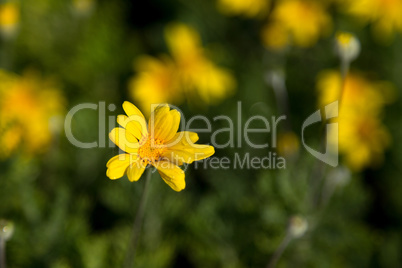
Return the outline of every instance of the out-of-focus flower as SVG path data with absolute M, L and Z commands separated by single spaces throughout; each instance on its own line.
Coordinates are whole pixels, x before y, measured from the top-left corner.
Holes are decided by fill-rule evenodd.
M 167 27 L 165 36 L 169 48 L 177 66 L 181 85 L 188 97 L 200 97 L 204 102 L 213 104 L 218 102 L 230 94 L 234 88 L 235 84 L 235 80 L 229 71 L 214 64 L 207 56 L 201 44 L 200 36 L 194 29 L 183 24 L 174 24 Z
M 332 26 L 331 18 L 327 12 L 324 5 L 320 2 L 316 1 L 292 0 L 283 0 L 278 2 L 274 9 L 270 18 L 270 22 L 266 25 L 262 32 L 262 38 L 264 43 L 268 48 L 275 49 L 280 49 L 290 44 L 302 47 L 309 47 L 315 44 L 322 35 L 328 34 Z
M 73 4 L 74 11 L 79 15 L 83 15 L 84 16 L 90 14 L 93 10 L 95 6 L 96 2 L 95 0 L 73 0 L 72 4 Z
M 373 32 L 377 38 L 384 41 L 389 39 L 393 36 L 394 32 L 402 32 L 402 1 L 398 0 L 355 0 L 351 1 L 347 0 L 339 0 L 341 3 L 342 9 L 347 13 L 358 18 L 364 23 L 373 23 Z
M 290 234 L 292 238 L 299 238 L 303 236 L 306 232 L 308 229 L 308 224 L 307 220 L 303 217 L 299 216 L 294 216 L 290 218 L 289 223 L 289 234 Z
M 11 221 L 3 219 L 0 219 L 0 235 L 1 239 L 4 239 L 5 241 L 9 240 L 12 236 L 14 232 L 14 223 Z
M 107 164 L 107 176 L 111 179 L 117 179 L 122 177 L 126 173 L 130 181 L 137 181 L 141 176 L 148 164 L 156 168 L 164 181 L 175 191 L 182 191 L 185 187 L 185 176 L 184 172 L 178 165 L 204 159 L 214 154 L 214 150 L 213 146 L 194 144 L 198 139 L 198 135 L 193 132 L 178 132 L 180 121 L 180 113 L 176 110 L 171 110 L 167 104 L 159 105 L 152 113 L 147 127 L 146 121 L 140 110 L 135 106 L 128 102 L 124 102 L 123 107 L 127 115 L 119 115 L 117 119 L 122 128 L 115 128 L 110 132 L 109 137 L 119 148 L 125 152 L 110 159 Z
M 177 76 L 177 69 L 172 60 L 168 57 L 161 57 L 161 59 L 149 56 L 142 56 L 136 60 L 134 69 L 137 71 L 137 75 L 131 79 L 129 86 L 133 99 L 138 100 L 141 108 L 146 114 L 150 113 L 151 104 L 167 102 L 168 103 L 180 103 L 184 97 L 181 91 L 180 93 L 179 82 Z
M 367 111 L 373 114 L 379 114 L 384 105 L 393 101 L 394 97 L 392 85 L 388 82 L 382 81 L 371 81 L 365 78 L 362 74 L 355 72 L 349 73 L 343 83 L 340 73 L 338 71 L 331 70 L 329 71 L 322 71 L 318 77 L 317 86 L 319 92 L 319 106 L 323 107 L 341 98 L 342 106 L 339 108 L 345 110 Z M 340 96 L 342 87 L 343 87 L 342 96 Z
M 280 134 L 278 137 L 277 150 L 279 154 L 285 157 L 290 157 L 295 156 L 298 152 L 299 151 L 300 143 L 298 138 L 294 132 L 287 132 Z
M 0 31 L 3 36 L 7 38 L 14 36 L 16 32 L 18 25 L 20 17 L 20 13 L 18 4 L 14 2 L 5 2 L 7 3 L 0 4 Z
M 279 50 L 284 48 L 289 45 L 290 41 L 290 38 L 286 28 L 285 28 L 283 24 L 276 22 L 272 21 L 274 22 L 271 22 L 263 28 L 262 33 L 262 40 L 265 46 L 266 46 L 271 49 L 275 50 Z
M 336 146 L 336 137 L 338 137 L 339 147 L 339 152 L 344 154 L 346 163 L 351 169 L 357 171 L 371 165 L 375 165 L 381 162 L 384 150 L 390 144 L 390 138 L 387 130 L 381 123 L 380 117 L 384 105 L 392 101 L 392 86 L 385 82 L 373 82 L 366 79 L 363 75 L 356 73 L 350 73 L 346 78 L 344 84 L 342 84 L 341 75 L 335 71 L 325 71 L 319 77 L 317 87 L 319 91 L 319 106 L 323 107 L 328 104 L 341 98 L 338 120 L 340 131 L 329 133 L 328 141 Z M 342 87 L 344 87 L 342 96 L 339 95 Z
M 232 15 L 242 15 L 251 18 L 256 17 L 260 17 L 267 14 L 270 3 L 270 0 L 218 0 L 218 8 L 223 14 Z
M 55 128 L 51 124 L 51 118 L 59 116 L 64 112 L 65 106 L 65 100 L 60 91 L 55 86 L 53 82 L 41 80 L 39 76 L 33 72 L 27 72 L 24 76 L 20 76 L 4 71 L 0 71 L 0 159 L 8 157 L 19 148 L 26 156 L 30 156 L 34 154 L 44 152 L 51 141 L 51 128 Z
M 390 143 L 390 136 L 386 128 L 381 124 L 381 120 L 376 115 L 368 114 L 359 114 L 355 113 L 341 112 L 339 116 L 339 151 L 344 154 L 347 165 L 353 170 L 358 171 L 368 166 L 375 166 L 381 163 L 383 158 L 383 153 L 386 147 L 388 147 Z M 337 133 L 330 133 L 331 136 Z M 329 137 L 330 141 L 333 137 Z
M 217 103 L 232 93 L 235 87 L 235 80 L 229 71 L 216 65 L 207 56 L 205 51 L 201 45 L 200 36 L 194 29 L 183 24 L 175 24 L 168 27 L 165 32 L 165 36 L 172 58 L 165 56 L 158 58 L 143 56 L 136 62 L 135 68 L 138 73 L 131 81 L 129 87 L 131 95 L 140 105 L 145 113 L 149 114 L 151 103 L 157 103 L 168 102 L 174 104 L 178 104 L 185 98 L 192 100 L 202 101 L 208 104 L 215 104 Z
M 338 32 L 336 35 L 336 50 L 338 55 L 344 62 L 349 63 L 358 57 L 358 56 L 360 52 L 360 43 L 358 39 L 352 34 L 345 32 Z

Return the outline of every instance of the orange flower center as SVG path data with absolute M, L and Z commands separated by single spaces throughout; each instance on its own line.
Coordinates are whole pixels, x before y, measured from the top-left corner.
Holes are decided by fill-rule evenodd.
M 145 162 L 154 162 L 159 160 L 162 158 L 162 154 L 165 152 L 166 148 L 163 141 L 162 141 L 158 139 L 152 139 L 149 135 L 140 140 L 140 147 L 138 151 L 138 154 L 141 160 Z

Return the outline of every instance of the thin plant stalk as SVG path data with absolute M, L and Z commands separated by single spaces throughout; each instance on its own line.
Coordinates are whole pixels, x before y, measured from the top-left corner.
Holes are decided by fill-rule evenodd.
M 5 249 L 6 242 L 4 238 L 0 236 L 0 268 L 6 268 Z
M 340 64 L 341 84 L 340 90 L 338 96 L 338 115 L 340 110 L 345 88 L 347 75 L 348 75 L 350 67 L 350 61 L 343 59 L 342 59 Z M 325 171 L 325 167 L 322 162 L 317 162 L 316 169 L 315 167 L 311 177 L 316 178 L 314 177 L 320 178 L 319 180 L 315 180 L 316 182 L 315 184 L 314 182 L 313 192 L 314 194 L 315 189 L 319 188 L 319 184 L 318 181 L 322 181 L 321 180 L 324 176 Z M 314 208 L 327 203 L 325 202 L 328 200 L 319 200 L 320 197 L 322 197 L 323 193 L 318 194 L 318 193 L 315 195 L 313 195 L 313 200 Z M 325 134 L 325 120 L 323 120 L 321 126 L 321 133 Z M 325 148 L 326 140 L 322 137 L 321 145 L 322 150 L 326 149 Z M 326 137 L 326 135 L 320 135 L 323 137 Z
M 274 268 L 282 255 L 284 251 L 287 247 L 292 239 L 293 238 L 289 231 L 288 231 L 286 235 L 279 246 L 274 253 L 271 258 L 266 268 Z
M 131 237 L 126 255 L 125 263 L 124 267 L 128 268 L 132 268 L 134 263 L 138 242 L 140 235 L 144 216 L 145 208 L 148 192 L 150 182 L 152 173 L 152 168 L 148 167 L 145 176 L 145 183 L 140 202 L 138 207 L 133 226 Z
M 341 61 L 340 71 L 341 73 L 341 87 L 339 95 L 339 107 L 341 107 L 341 104 L 343 97 L 346 81 L 346 78 L 348 74 L 350 66 L 350 61 L 344 59 L 342 60 Z

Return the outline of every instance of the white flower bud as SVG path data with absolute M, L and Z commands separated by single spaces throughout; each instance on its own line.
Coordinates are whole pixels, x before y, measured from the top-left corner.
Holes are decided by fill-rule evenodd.
M 14 232 L 14 226 L 13 222 L 4 219 L 0 219 L 0 238 L 4 239 L 5 241 L 9 240 L 12 236 Z
M 300 216 L 294 216 L 290 218 L 289 225 L 289 234 L 294 238 L 298 238 L 304 235 L 306 232 L 308 228 L 308 223 L 306 219 Z
M 350 62 L 357 58 L 359 56 L 360 52 L 361 46 L 359 41 L 353 34 L 345 32 L 338 32 L 336 35 L 336 51 L 339 56 L 343 61 Z

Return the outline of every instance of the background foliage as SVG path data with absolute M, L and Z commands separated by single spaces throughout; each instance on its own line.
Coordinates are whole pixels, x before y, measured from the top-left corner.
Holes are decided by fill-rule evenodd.
M 362 52 L 351 68 L 367 73 L 371 79 L 388 81 L 393 84 L 396 98 L 393 103 L 385 107 L 382 119 L 392 138 L 392 144 L 384 153 L 384 160 L 381 165 L 352 172 L 350 178 L 329 186 L 334 192 L 326 204 L 317 203 L 317 192 L 313 187 L 317 182 L 325 188 L 333 171 L 326 167 L 324 182 L 315 172 L 317 161 L 302 148 L 288 159 L 285 170 L 196 169 L 191 165 L 186 172 L 186 189 L 179 193 L 174 192 L 155 174 L 152 179 L 144 224 L 136 260 L 136 267 L 264 267 L 287 233 L 289 217 L 299 215 L 308 221 L 308 229 L 304 236 L 291 241 L 278 263 L 278 267 L 402 267 L 402 190 L 401 171 L 402 155 L 401 101 L 402 75 L 402 38 L 397 32 L 391 41 L 380 41 L 373 35 L 372 26 L 344 13 L 334 1 L 327 1 L 326 8 L 332 22 L 332 29 L 312 46 L 306 48 L 291 45 L 281 51 L 264 47 L 260 31 L 270 19 L 271 10 L 261 19 L 221 13 L 215 0 L 175 1 L 171 0 L 133 1 L 68 1 L 35 0 L 15 2 L 19 11 L 15 33 L 4 33 L 0 45 L 0 66 L 4 71 L 22 76 L 29 70 L 34 70 L 37 76 L 54 80 L 57 90 L 65 97 L 63 116 L 74 105 L 85 102 L 115 104 L 118 109 L 107 112 L 108 117 L 123 113 L 121 105 L 125 99 L 138 104 L 128 89 L 129 80 L 136 75 L 132 64 L 141 55 L 157 56 L 170 53 L 163 37 L 165 26 L 173 22 L 185 23 L 198 31 L 212 61 L 229 70 L 236 80 L 236 91 L 217 105 L 195 105 L 190 101 L 180 104 L 187 118 L 200 113 L 211 119 L 220 113 L 236 119 L 238 101 L 242 102 L 242 115 L 244 119 L 257 114 L 269 117 L 283 113 L 266 78 L 275 71 L 284 74 L 289 97 L 289 116 L 292 123 L 291 128 L 299 138 L 302 122 L 317 109 L 318 97 L 316 87 L 317 76 L 324 69 L 339 69 L 339 61 L 334 52 L 334 33 L 339 30 L 352 31 L 362 43 Z M 45 151 L 32 155 L 25 152 L 23 143 L 0 163 L 0 217 L 14 221 L 15 234 L 7 244 L 7 261 L 10 267 L 120 267 L 124 259 L 133 220 L 144 182 L 131 183 L 125 178 L 113 182 L 106 177 L 106 161 L 117 153 L 117 149 L 105 148 L 79 149 L 69 143 L 62 128 L 54 132 Z M 98 112 L 93 110 L 79 112 L 74 118 L 72 129 L 77 139 L 90 142 L 98 138 Z M 215 155 L 233 157 L 235 153 L 265 156 L 268 152 L 244 146 L 240 148 L 217 149 Z M 107 133 L 115 123 L 115 118 L 106 118 L 105 141 L 107 145 Z M 309 142 L 317 145 L 319 140 L 318 128 L 309 135 Z M 255 135 L 255 142 L 269 142 L 271 137 Z M 200 134 L 200 143 L 210 143 L 210 134 Z M 26 125 L 36 124 L 25 116 Z M 225 126 L 217 121 L 213 129 Z M 280 2 L 273 1 L 271 8 Z

